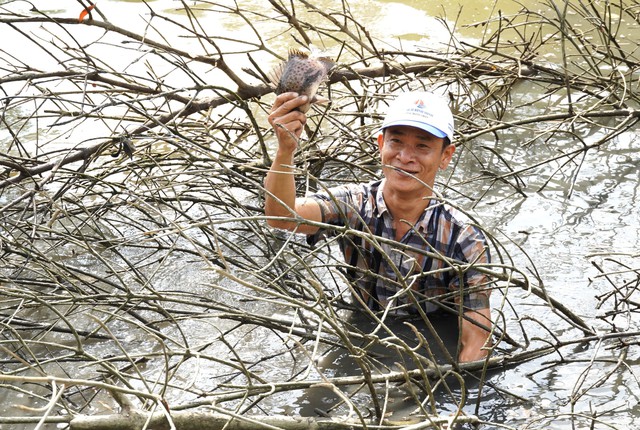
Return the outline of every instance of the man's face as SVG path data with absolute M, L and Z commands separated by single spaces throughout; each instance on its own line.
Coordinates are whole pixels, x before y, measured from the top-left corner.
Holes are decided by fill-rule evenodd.
M 443 148 L 444 140 L 418 128 L 407 126 L 393 126 L 385 129 L 383 134 L 378 137 L 378 141 L 383 167 L 383 172 L 388 181 L 386 187 L 390 187 L 393 191 L 401 193 L 415 193 L 417 199 L 432 193 L 421 181 L 433 188 L 438 169 L 445 169 L 450 162 L 456 147 L 451 144 Z

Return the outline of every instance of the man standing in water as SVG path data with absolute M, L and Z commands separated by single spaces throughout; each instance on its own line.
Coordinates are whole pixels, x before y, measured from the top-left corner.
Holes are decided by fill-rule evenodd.
M 307 97 L 292 93 L 280 94 L 275 101 L 268 119 L 276 134 L 279 146 L 266 180 L 265 215 L 278 218 L 268 220 L 270 226 L 309 235 L 313 242 L 327 232 L 304 220 L 352 228 L 375 235 L 367 240 L 346 234 L 341 238 L 341 248 L 349 268 L 348 273 L 361 300 L 373 311 L 384 311 L 389 315 L 409 315 L 418 313 L 418 307 L 428 314 L 441 309 L 461 313 L 459 362 L 468 362 L 486 357 L 490 344 L 491 315 L 489 305 L 489 277 L 473 269 L 473 265 L 490 263 L 490 255 L 484 234 L 470 222 L 469 218 L 434 195 L 433 188 L 437 172 L 447 167 L 455 150 L 453 143 L 453 116 L 445 101 L 431 92 L 407 92 L 397 97 L 390 106 L 377 139 L 382 164 L 383 180 L 369 183 L 342 186 L 304 197 L 297 197 L 293 172 L 294 154 L 307 117 L 296 108 L 307 102 Z M 455 269 L 451 259 L 459 263 Z

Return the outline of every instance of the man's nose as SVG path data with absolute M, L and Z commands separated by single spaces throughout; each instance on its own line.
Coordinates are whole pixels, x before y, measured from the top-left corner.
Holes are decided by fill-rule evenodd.
M 410 145 L 405 145 L 399 150 L 398 155 L 399 159 L 403 162 L 407 162 L 412 161 L 415 157 L 415 149 Z

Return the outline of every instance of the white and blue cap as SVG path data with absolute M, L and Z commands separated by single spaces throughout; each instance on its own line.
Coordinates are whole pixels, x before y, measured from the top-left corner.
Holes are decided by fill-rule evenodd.
M 453 116 L 449 107 L 444 98 L 433 93 L 429 92 L 407 92 L 399 95 L 390 105 L 381 127 L 381 130 L 391 126 L 411 126 L 419 128 L 438 137 L 443 138 L 448 137 L 450 142 L 453 142 L 454 123 Z

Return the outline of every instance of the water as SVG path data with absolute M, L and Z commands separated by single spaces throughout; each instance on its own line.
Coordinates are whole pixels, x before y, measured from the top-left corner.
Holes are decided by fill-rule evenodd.
M 242 324 L 242 314 L 232 315 L 238 308 L 277 322 L 291 317 L 291 304 L 285 301 L 251 302 L 256 293 L 210 270 L 217 267 L 195 252 L 186 260 L 169 258 L 154 268 L 154 252 L 143 248 L 127 257 L 133 262 L 149 262 L 150 272 L 133 273 L 124 265 L 113 270 L 104 269 L 104 261 L 116 261 L 117 247 L 105 241 L 124 237 L 128 244 L 144 244 L 153 222 L 137 220 L 160 215 L 139 202 L 139 212 L 129 219 L 110 219 L 109 225 L 89 225 L 77 231 L 106 240 L 90 250 L 83 247 L 57 249 L 59 261 L 85 271 L 77 277 L 87 279 L 93 268 L 102 268 L 95 281 L 99 286 L 103 276 L 118 286 L 118 276 L 128 288 L 112 292 L 113 305 L 87 312 L 82 302 L 64 305 L 68 326 L 101 331 L 104 338 L 75 345 L 63 334 L 51 337 L 60 344 L 49 346 L 51 353 L 80 357 L 119 357 L 114 364 L 134 364 L 130 380 L 137 389 L 166 393 L 173 405 L 189 404 L 218 388 L 221 380 L 228 384 L 299 378 L 310 356 L 327 366 L 326 375 L 358 370 L 339 353 L 331 365 L 323 349 L 297 345 L 291 337 Z M 519 264 L 533 270 L 524 253 L 530 257 L 549 294 L 603 333 L 613 325 L 631 332 L 638 330 L 637 311 L 615 317 L 608 315 L 624 298 L 637 303 L 633 273 L 623 271 L 638 268 L 640 205 L 638 198 L 640 137 L 634 132 L 623 133 L 609 143 L 565 165 L 566 158 L 523 174 L 525 196 L 514 196 L 512 188 L 492 182 L 490 178 L 465 185 L 467 178 L 477 176 L 485 165 L 503 173 L 507 167 L 484 151 L 483 167 L 472 156 L 480 145 L 495 148 L 515 166 L 531 164 L 571 147 L 572 136 L 546 143 L 533 128 L 503 134 L 495 142 L 487 135 L 459 147 L 460 161 L 447 183 L 455 190 L 464 189 L 469 199 L 461 198 L 491 229 L 513 239 L 523 252 L 510 244 Z M 476 410 L 474 388 L 464 410 L 489 422 L 532 428 L 588 428 L 588 419 L 572 419 L 570 414 L 598 415 L 603 425 L 632 428 L 640 421 L 638 382 L 632 375 L 639 361 L 637 345 L 630 347 L 622 367 L 615 366 L 621 351 L 614 342 L 566 345 L 560 352 L 490 375 L 492 387 Z M 457 17 L 460 37 L 473 44 L 481 39 L 487 28 L 473 25 L 491 15 L 516 13 L 521 7 L 515 2 L 478 1 L 464 5 L 458 16 L 458 3 L 388 2 L 351 1 L 352 13 L 368 24 L 372 38 L 435 47 L 451 42 L 437 17 L 445 13 L 450 23 Z M 253 10 L 257 34 L 218 6 L 203 2 L 194 10 L 221 39 L 222 49 L 252 50 L 251 44 L 261 37 L 269 41 L 269 47 L 284 52 L 291 42 L 254 2 L 238 2 L 239 7 Z M 265 262 L 262 272 L 253 271 L 264 247 L 276 245 L 257 242 L 246 223 L 224 223 L 224 212 L 184 208 L 184 217 L 200 222 L 223 219 L 213 234 L 223 243 L 219 248 L 233 250 L 232 272 L 237 276 L 267 281 L 287 270 Z M 143 84 L 148 73 L 163 75 L 168 89 L 193 84 L 193 94 L 204 95 L 216 91 L 194 89 L 200 83 L 174 65 L 131 47 L 131 57 L 119 55 L 122 38 L 103 37 L 102 32 L 92 29 L 83 34 L 89 40 L 102 40 L 98 45 L 113 70 L 135 71 Z M 549 338 L 544 327 L 553 329 L 554 337 L 577 336 L 573 330 L 541 301 L 515 290 L 508 293 L 517 311 L 505 310 L 505 320 L 514 327 L 521 321 L 528 334 L 542 338 L 531 343 L 544 344 Z M 128 28 L 146 28 L 151 39 L 169 38 L 172 45 L 187 50 L 200 45 L 204 54 L 216 52 L 212 46 L 187 38 L 172 37 L 167 23 L 150 17 L 145 6 L 137 1 L 105 1 L 98 5 L 115 24 Z M 121 126 L 87 122 L 63 130 L 32 123 L 21 139 L 28 148 L 55 141 L 58 145 L 108 134 Z M 0 388 L 0 410 L 4 416 L 29 415 L 40 416 L 51 395 L 47 385 L 27 386 L 22 393 Z M 321 395 L 305 403 L 301 393 L 277 395 L 261 406 L 274 413 L 299 413 L 298 403 L 307 411 L 330 406 L 331 396 Z M 48 374 L 90 379 L 109 368 L 111 363 L 74 369 L 73 365 L 43 365 Z M 75 404 L 92 400 L 88 413 L 108 413 L 117 409 L 109 395 L 102 392 L 93 400 L 91 392 L 72 395 Z M 34 46 L 15 43 L 2 49 L 20 56 L 18 48 L 34 50 L 25 55 L 34 68 L 47 68 L 56 62 Z M 3 299 L 3 311 L 44 321 L 55 320 L 48 311 L 23 312 L 18 300 Z M 145 302 L 156 291 L 168 299 L 156 308 L 110 317 L 122 308 Z M 212 236 L 194 231 L 175 240 L 167 233 L 166 245 L 188 248 L 195 242 L 206 242 Z M 176 19 L 185 15 L 177 1 L 157 0 L 148 5 Z M 70 1 L 56 3 L 54 15 L 76 17 L 80 5 Z M 607 130 L 597 127 L 576 131 L 587 144 L 596 142 Z M 176 321 L 154 321 L 154 313 L 164 307 L 179 311 Z M 448 395 L 436 398 L 437 408 L 443 415 L 456 410 Z M 236 375 L 230 363 L 238 363 L 237 352 L 252 366 Z M 515 94 L 523 99 L 546 89 L 528 85 Z M 200 76 L 214 76 L 213 67 L 194 65 Z M 252 193 L 240 196 L 230 191 L 218 195 L 252 201 Z M 1 195 L 3 205 L 21 195 L 10 191 Z M 304 320 L 293 318 L 290 330 L 306 327 Z M 612 284 L 624 286 L 618 294 L 607 296 Z M 244 53 L 231 57 L 244 65 L 250 65 Z M 125 182 L 125 174 L 110 179 L 114 187 Z M 3 126 L 0 136 L 5 147 L 11 139 Z M 558 51 L 543 54 L 551 62 L 558 62 Z M 104 196 L 95 196 L 97 204 L 115 201 Z M 246 255 L 235 255 L 234 244 L 240 244 Z M 327 274 L 322 284 L 341 283 Z M 18 115 L 23 114 L 35 108 L 25 103 Z M 68 109 L 83 111 L 84 107 L 69 102 Z M 8 341 L 16 335 L 3 328 L 3 335 Z M 29 14 L 30 5 L 20 2 L 22 13 Z M 185 350 L 184 359 L 166 353 Z M 500 308 L 500 295 L 494 294 L 493 305 Z M 407 394 L 390 391 L 397 401 Z M 539 114 L 542 108 L 533 106 L 529 115 Z M 175 385 L 161 383 L 170 374 Z M 60 35 L 71 46 L 82 44 Z M 514 118 L 526 117 L 525 112 L 512 112 Z M 158 385 L 139 382 L 141 375 Z M 55 300 L 67 299 L 45 290 Z M 303 245 L 287 242 L 285 249 Z M 9 92 L 16 88 L 12 84 L 3 86 Z M 565 105 L 568 100 L 560 98 L 554 102 Z M 224 171 L 214 163 L 214 173 Z M 309 325 L 315 328 L 320 322 L 312 320 Z M 637 40 L 632 32 L 625 40 Z M 197 156 L 209 157 L 205 150 Z M 223 79 L 215 85 L 228 85 Z

